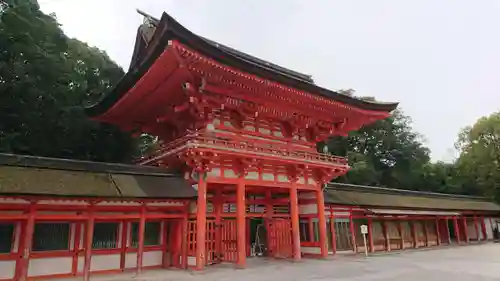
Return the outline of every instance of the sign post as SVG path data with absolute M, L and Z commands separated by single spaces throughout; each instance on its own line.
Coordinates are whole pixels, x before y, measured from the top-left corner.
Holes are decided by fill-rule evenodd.
M 368 226 L 366 225 L 362 225 L 360 226 L 361 230 L 361 231 L 363 238 L 365 254 L 366 258 L 368 255 L 367 243 L 367 239 L 366 237 L 368 233 Z

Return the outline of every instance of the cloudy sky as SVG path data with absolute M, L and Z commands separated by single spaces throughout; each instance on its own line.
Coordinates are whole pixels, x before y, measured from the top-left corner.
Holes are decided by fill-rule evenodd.
M 355 88 L 357 95 L 374 96 L 381 101 L 399 101 L 401 107 L 414 121 L 414 128 L 424 136 L 426 145 L 431 149 L 433 159 L 448 161 L 453 158 L 453 144 L 460 129 L 473 123 L 478 118 L 500 109 L 500 1 L 492 0 L 405 0 L 259 0 L 250 1 L 217 0 L 39 0 L 43 11 L 49 13 L 54 12 L 66 33 L 106 51 L 112 59 L 126 69 L 129 63 L 137 27 L 143 20 L 136 12 L 137 8 L 157 17 L 165 10 L 182 24 L 196 33 L 256 56 L 304 73 L 312 74 L 318 84 L 333 89 Z

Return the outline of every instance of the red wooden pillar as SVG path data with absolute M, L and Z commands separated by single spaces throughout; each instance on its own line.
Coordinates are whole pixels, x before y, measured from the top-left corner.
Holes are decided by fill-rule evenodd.
M 326 222 L 325 213 L 324 196 L 323 191 L 321 185 L 319 185 L 317 191 L 316 190 L 317 198 L 317 205 L 319 234 L 321 257 L 326 258 L 328 255 L 328 244 L 327 239 Z
M 435 223 L 436 227 L 437 243 L 438 246 L 441 245 L 441 231 L 440 231 L 441 229 L 439 224 L 440 222 L 439 217 L 436 217 L 436 221 Z
M 476 236 L 478 243 L 481 240 L 480 237 L 478 222 L 477 217 L 475 216 L 473 217 L 475 230 L 476 234 Z
M 85 252 L 84 264 L 83 273 L 83 280 L 85 281 L 89 281 L 90 277 L 91 262 L 92 248 L 93 237 L 94 227 L 94 220 L 95 222 L 93 211 L 91 210 L 89 214 L 89 217 L 87 221 L 85 236 L 84 252 Z
M 469 238 L 467 224 L 467 220 L 465 216 L 462 218 L 462 222 L 464 230 L 464 235 L 465 243 L 469 243 Z
M 121 246 L 120 261 L 120 269 L 123 271 L 125 269 L 125 265 L 127 248 L 127 241 L 129 229 L 129 224 L 131 224 L 127 221 L 123 221 L 122 224 L 122 232 L 118 235 L 121 235 L 121 243 L 120 248 Z
M 207 183 L 205 177 L 205 173 L 200 173 L 199 178 L 198 187 L 197 210 L 196 233 L 196 263 L 195 270 L 203 270 L 205 263 L 206 234 L 206 220 L 207 204 L 206 199 L 207 187 Z
M 416 229 L 416 222 L 417 221 L 413 220 L 409 223 L 411 223 L 411 227 L 413 242 L 413 248 L 418 248 L 418 237 Z
M 481 223 L 480 221 L 481 226 L 481 230 L 483 235 L 483 240 L 487 241 L 488 240 L 487 235 L 486 228 L 485 219 L 482 215 L 482 217 L 480 217 Z
M 299 231 L 299 221 L 298 198 L 298 193 L 296 183 L 296 179 L 291 179 L 290 196 L 290 215 L 292 230 L 292 235 L 293 259 L 296 261 L 302 260 L 301 259 L 300 232 Z
M 222 254 L 222 210 L 223 206 L 222 195 L 222 190 L 218 188 L 217 188 L 215 192 L 216 192 L 213 202 L 215 218 L 216 229 L 215 230 L 215 251 L 217 256 L 216 259 L 221 262 Z
M 330 221 L 330 225 L 331 239 L 332 250 L 333 254 L 336 254 L 336 240 L 335 223 L 334 213 L 331 209 Z
M 387 222 L 386 220 L 382 220 L 382 224 L 383 232 L 385 243 L 385 250 L 387 251 L 391 251 L 390 236 L 387 226 Z
M 188 268 L 188 248 L 187 241 L 188 225 L 189 207 L 189 203 L 186 203 L 186 208 L 183 215 L 182 222 L 182 232 L 181 239 L 182 237 L 181 244 L 181 268 L 186 269 Z
M 374 250 L 373 233 L 373 220 L 370 216 L 370 218 L 368 218 L 368 238 L 369 250 L 370 252 L 374 252 L 375 248 Z
M 74 222 L 74 232 L 75 234 L 73 244 L 73 253 L 72 270 L 72 274 L 75 275 L 78 273 L 78 255 L 80 248 L 81 244 L 80 246 L 81 239 L 80 239 L 82 232 L 82 225 L 80 222 L 76 222 L 75 224 Z
M 460 233 L 459 228 L 458 217 L 453 217 L 453 222 L 455 235 L 457 240 L 457 244 L 461 243 L 460 242 Z
M 399 218 L 398 223 L 398 230 L 400 237 L 400 249 L 403 250 L 404 250 L 404 246 L 405 244 L 404 240 L 404 236 L 402 224 L 401 220 Z
M 246 240 L 247 236 L 246 229 L 246 201 L 244 176 L 242 172 L 238 180 L 236 195 L 236 211 L 237 235 L 237 266 L 240 268 L 244 268 L 246 265 Z
M 495 235 L 495 228 L 493 219 L 490 217 L 489 220 L 490 226 L 492 233 L 491 231 L 492 235 L 492 239 L 494 239 Z
M 273 209 L 272 197 L 272 193 L 271 189 L 266 189 L 265 194 L 265 200 L 266 198 L 265 206 L 265 221 L 266 233 L 268 244 L 268 254 L 270 257 L 274 256 L 274 247 L 271 242 L 271 236 L 272 238 L 271 229 L 271 221 L 273 217 L 274 210 Z
M 423 219 L 425 220 L 422 220 L 422 222 L 424 230 L 425 246 L 428 247 L 429 245 L 429 240 L 428 225 L 427 220 Z
M 351 236 L 351 239 L 353 250 L 356 254 L 357 253 L 357 249 L 355 233 L 354 222 L 352 216 L 352 211 L 350 211 L 349 216 L 349 224 Z
M 143 257 L 144 247 L 145 224 L 146 220 L 146 205 L 143 203 L 141 207 L 139 223 L 138 234 L 137 258 L 136 273 L 139 274 L 142 272 Z
M 162 227 L 161 234 L 161 242 L 163 254 L 162 255 L 162 267 L 167 268 L 171 266 L 179 267 L 180 256 L 181 230 L 181 221 L 173 221 L 163 220 L 161 223 Z
M 27 220 L 25 224 L 24 235 L 22 243 L 22 257 L 19 261 L 20 265 L 19 270 L 19 281 L 26 281 L 28 277 L 28 271 L 30 254 L 31 250 L 34 231 L 35 223 L 35 219 L 36 207 L 35 203 L 31 203 L 29 210 L 28 216 Z

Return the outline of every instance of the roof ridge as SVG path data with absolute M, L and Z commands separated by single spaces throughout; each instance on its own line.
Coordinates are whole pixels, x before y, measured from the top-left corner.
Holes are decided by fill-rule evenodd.
M 28 155 L 23 155 L 0 153 L 0 166 L 11 166 L 31 168 L 52 169 L 59 170 L 93 172 L 123 174 L 159 176 L 166 177 L 181 177 L 180 175 L 176 175 L 168 172 L 164 169 L 158 167 L 133 165 L 120 163 L 98 162 L 83 160 L 79 160 L 59 158 L 44 157 Z
M 446 197 L 452 199 L 467 199 L 486 200 L 491 199 L 485 196 L 462 195 L 462 194 L 441 193 L 435 192 L 419 191 L 404 189 L 391 188 L 374 186 L 360 185 L 344 183 L 328 183 L 327 188 L 331 189 L 335 189 L 339 187 L 346 190 L 351 190 L 347 188 L 357 189 L 358 190 L 363 189 L 367 191 L 379 191 L 387 193 L 398 193 L 402 195 L 418 195 L 423 196 L 421 195 L 432 197 Z

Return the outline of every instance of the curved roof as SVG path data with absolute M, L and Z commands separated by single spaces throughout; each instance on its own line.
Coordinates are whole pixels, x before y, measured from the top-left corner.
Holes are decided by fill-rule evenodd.
M 500 212 L 500 206 L 487 198 L 470 196 L 416 191 L 376 187 L 337 183 L 329 183 L 325 191 L 325 203 L 366 207 L 383 207 L 388 208 L 420 210 L 421 209 L 433 210 L 474 211 Z
M 137 81 L 145 74 L 167 47 L 170 40 L 176 40 L 197 52 L 213 59 L 223 64 L 240 70 L 244 72 L 300 90 L 315 94 L 366 110 L 389 112 L 397 107 L 399 103 L 386 103 L 363 100 L 323 88 L 315 84 L 310 76 L 277 65 L 244 53 L 216 42 L 194 34 L 179 23 L 167 13 L 163 13 L 161 20 L 156 19 L 143 13 L 150 21 L 139 27 L 133 56 L 130 68 L 128 72 L 112 92 L 107 95 L 98 103 L 85 109 L 90 116 L 97 116 L 103 114 L 134 86 Z
M 163 168 L 155 167 L 84 161 L 40 157 L 6 154 L 0 154 L 0 195 L 21 195 L 87 197 L 169 199 L 191 199 L 196 197 L 196 192 L 191 185 L 181 176 L 169 174 Z

